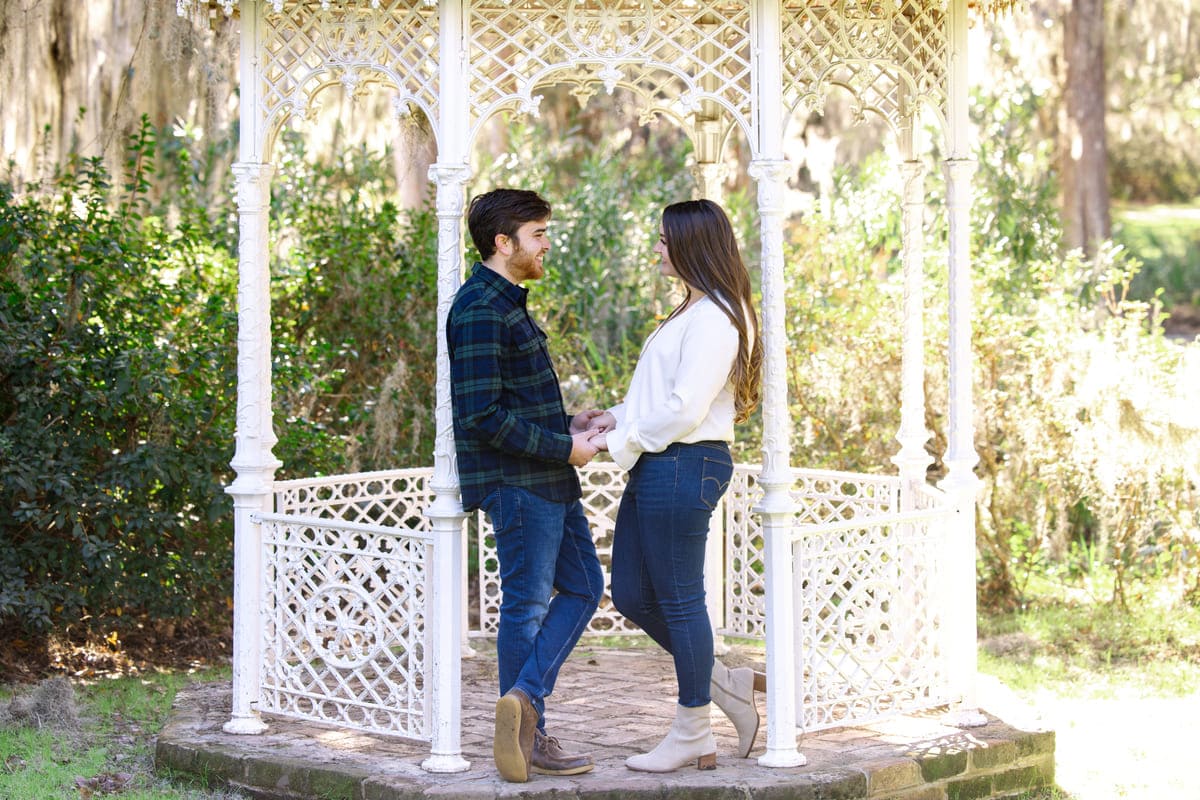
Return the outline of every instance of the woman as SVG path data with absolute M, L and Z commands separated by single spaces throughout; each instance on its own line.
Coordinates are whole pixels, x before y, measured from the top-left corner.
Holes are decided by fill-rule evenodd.
M 748 276 L 729 220 L 720 206 L 706 199 L 672 204 L 663 211 L 659 241 L 653 249 L 661 258 L 660 272 L 683 282 L 685 298 L 646 341 L 624 401 L 591 421 L 599 433 L 591 440 L 630 472 L 615 524 L 612 560 L 612 596 L 615 607 L 673 656 L 679 692 L 675 721 L 665 739 L 650 752 L 626 760 L 630 769 L 652 772 L 672 771 L 694 761 L 702 769 L 715 768 L 715 745 L 709 723 L 710 701 L 714 701 L 736 725 L 741 758 L 749 754 L 760 722 L 753 696 L 756 674 L 748 668 L 730 670 L 714 660 L 712 628 L 706 611 L 703 570 L 709 519 L 732 478 L 731 443 L 735 421 L 745 421 L 760 400 L 761 349 Z

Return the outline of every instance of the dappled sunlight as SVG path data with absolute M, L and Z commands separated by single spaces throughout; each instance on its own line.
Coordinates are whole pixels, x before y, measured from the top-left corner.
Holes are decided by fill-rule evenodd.
M 1083 800 L 1178 798 L 1194 797 L 1196 789 L 1195 748 L 1200 738 L 1200 695 L 1194 689 L 1191 696 L 1178 698 L 1144 698 L 1131 689 L 1128 697 L 1096 700 L 1064 698 L 1054 691 L 1038 692 L 1029 699 L 1047 726 L 1056 732 L 1057 784 Z

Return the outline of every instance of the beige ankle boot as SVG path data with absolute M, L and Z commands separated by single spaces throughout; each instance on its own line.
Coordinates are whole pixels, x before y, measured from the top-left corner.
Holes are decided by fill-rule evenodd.
M 673 771 L 694 761 L 698 769 L 716 769 L 715 743 L 710 726 L 710 703 L 697 707 L 676 706 L 676 715 L 670 730 L 665 738 L 649 753 L 629 757 L 626 761 L 627 768 L 639 771 L 660 773 Z
M 752 748 L 760 724 L 760 720 L 753 693 L 759 682 L 753 669 L 746 667 L 730 669 L 719 661 L 714 661 L 710 690 L 712 700 L 733 723 L 737 732 L 739 741 L 738 750 L 739 757 L 747 758 Z

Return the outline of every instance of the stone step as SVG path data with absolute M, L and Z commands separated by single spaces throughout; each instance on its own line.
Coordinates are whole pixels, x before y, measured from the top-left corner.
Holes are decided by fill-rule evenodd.
M 675 708 L 675 682 L 671 660 L 657 648 L 579 646 L 562 670 L 555 692 L 547 701 L 547 729 L 567 750 L 592 753 L 597 765 L 591 773 L 567 777 L 534 775 L 526 784 L 505 783 L 497 773 L 491 759 L 493 713 L 497 692 L 494 652 L 463 660 L 463 756 L 471 763 L 468 772 L 444 775 L 429 774 L 419 766 L 429 753 L 427 744 L 272 716 L 266 733 L 253 736 L 230 735 L 221 731 L 230 714 L 230 683 L 197 684 L 178 693 L 170 720 L 157 739 L 156 768 L 193 775 L 271 800 L 382 800 L 520 798 L 535 800 L 644 798 L 658 800 L 755 800 L 835 798 L 881 800 L 948 800 L 1009 797 L 1029 789 L 1054 783 L 1054 733 L 1042 730 L 1020 730 L 990 715 L 985 726 L 959 729 L 945 724 L 943 709 L 804 735 L 798 744 L 808 763 L 796 768 L 766 768 L 756 762 L 765 747 L 765 721 L 749 759 L 735 757 L 736 733 L 722 714 L 714 709 L 713 728 L 718 747 L 717 770 L 684 769 L 661 775 L 633 772 L 623 765 L 628 756 L 651 749 L 667 731 Z M 726 663 L 752 662 L 762 655 L 737 649 Z M 765 719 L 765 697 L 759 705 Z

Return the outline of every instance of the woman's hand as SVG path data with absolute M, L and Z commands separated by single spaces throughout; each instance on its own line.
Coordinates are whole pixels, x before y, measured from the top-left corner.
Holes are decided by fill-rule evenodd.
M 591 430 L 596 426 L 594 420 L 598 417 L 608 415 L 610 418 L 612 415 L 598 409 L 590 409 L 579 413 L 572 418 L 569 427 L 569 433 L 573 435 Z
M 592 430 L 601 433 L 606 433 L 612 430 L 616 424 L 616 420 L 613 414 L 607 411 L 603 411 L 590 418 L 587 426 L 588 430 Z

